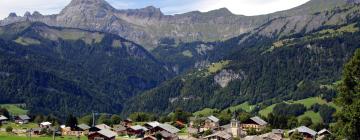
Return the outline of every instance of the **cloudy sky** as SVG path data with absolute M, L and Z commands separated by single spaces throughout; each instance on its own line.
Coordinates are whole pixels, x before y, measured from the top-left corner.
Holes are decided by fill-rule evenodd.
M 288 9 L 295 7 L 310 0 L 107 0 L 110 4 L 119 9 L 127 9 L 140 8 L 152 5 L 160 8 L 166 14 L 174 14 L 181 13 L 198 10 L 204 12 L 215 9 L 226 7 L 231 11 L 236 14 L 249 15 L 256 15 L 265 14 Z M 14 12 L 19 15 L 23 15 L 27 11 L 33 12 L 34 11 L 38 11 L 43 14 L 53 14 L 57 13 L 72 0 L 0 0 L 0 19 L 7 17 L 10 12 Z

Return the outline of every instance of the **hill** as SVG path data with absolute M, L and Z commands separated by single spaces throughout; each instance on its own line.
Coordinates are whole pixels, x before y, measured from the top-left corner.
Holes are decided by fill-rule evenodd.
M 170 76 L 165 68 L 148 52 L 143 47 L 116 35 L 70 28 L 65 28 L 51 27 L 41 23 L 22 22 L 0 27 L 0 103 L 16 103 L 21 102 L 26 104 L 31 113 L 42 114 L 53 114 L 65 117 L 69 112 L 78 115 L 90 112 L 94 110 L 101 112 L 111 112 L 115 113 L 121 111 L 123 106 L 123 102 L 128 98 L 137 94 L 142 91 L 155 87 Z

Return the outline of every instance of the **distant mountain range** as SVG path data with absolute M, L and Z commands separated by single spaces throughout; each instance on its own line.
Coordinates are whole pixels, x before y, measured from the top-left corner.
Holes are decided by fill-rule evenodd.
M 339 80 L 342 66 L 358 46 L 359 34 L 360 4 L 358 0 L 313 0 L 295 8 L 266 15 L 252 16 L 235 15 L 225 8 L 203 13 L 197 11 L 175 15 L 165 15 L 157 8 L 151 6 L 141 9 L 118 10 L 103 0 L 73 0 L 58 15 L 43 15 L 38 12 L 27 13 L 23 16 L 17 16 L 14 12 L 0 22 L 0 96 L 0 103 L 26 103 L 33 113 L 65 115 L 64 112 L 79 115 L 95 110 L 101 112 L 117 113 L 122 112 L 126 114 L 137 111 L 155 112 L 159 114 L 171 112 L 178 106 L 188 111 L 194 111 L 207 107 L 223 109 L 231 105 L 247 102 L 254 104 L 272 104 L 283 100 L 298 99 L 320 95 L 333 96 L 332 83 Z
M 252 30 L 276 18 L 293 16 L 301 19 L 303 16 L 330 9 L 337 6 L 341 6 L 347 3 L 354 3 L 358 0 L 313 0 L 301 6 L 289 10 L 266 15 L 256 16 L 249 16 L 235 15 L 225 8 L 203 13 L 196 11 L 183 14 L 173 15 L 165 15 L 157 8 L 151 6 L 141 9 L 119 10 L 114 8 L 104 0 L 72 0 L 70 4 L 65 7 L 59 14 L 51 15 L 42 15 L 38 12 L 34 12 L 33 14 L 27 13 L 23 16 L 18 16 L 14 13 L 10 14 L 7 18 L 0 22 L 0 26 L 20 21 L 33 21 L 42 22 L 52 26 L 68 27 L 107 32 L 117 34 L 127 39 L 138 43 L 150 50 L 157 47 L 165 39 L 173 39 L 177 42 L 210 41 L 226 40 Z

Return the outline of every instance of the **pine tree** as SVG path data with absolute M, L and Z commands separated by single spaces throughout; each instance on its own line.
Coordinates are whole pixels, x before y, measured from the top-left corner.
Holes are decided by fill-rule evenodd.
M 343 107 L 342 111 L 338 115 L 338 119 L 337 126 L 343 126 L 341 127 L 337 127 L 338 129 L 337 131 L 338 135 L 342 136 L 349 139 L 358 139 L 360 136 L 360 80 L 360 48 L 355 53 L 352 59 L 345 65 L 343 73 L 343 77 L 340 85 L 338 86 L 339 96 L 336 101 Z

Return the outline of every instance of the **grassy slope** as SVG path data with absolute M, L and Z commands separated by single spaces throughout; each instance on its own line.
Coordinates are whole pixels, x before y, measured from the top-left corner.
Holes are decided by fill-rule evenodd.
M 208 116 L 212 115 L 214 111 L 217 111 L 217 109 L 205 108 L 204 109 L 193 113 L 193 115 L 197 116 L 201 116 L 199 115 L 204 116 Z
M 247 102 L 241 104 L 240 105 L 232 106 L 228 108 L 227 108 L 223 110 L 227 110 L 230 109 L 232 113 L 233 112 L 237 110 L 241 109 L 247 112 L 250 112 L 254 109 L 255 105 L 251 105 Z
M 0 105 L 1 108 L 5 108 L 6 109 L 13 115 L 22 115 L 27 114 L 28 110 L 23 109 L 18 106 L 14 104 L 4 104 Z
M 302 104 L 308 108 L 308 109 L 313 105 L 317 103 L 320 104 L 326 104 L 333 107 L 337 110 L 340 110 L 341 108 L 337 106 L 332 102 L 329 102 L 329 103 L 319 97 L 311 97 L 306 99 L 295 101 L 289 101 L 285 102 L 288 103 L 292 104 L 295 103 Z M 319 114 L 312 111 L 307 111 L 302 115 L 297 118 L 301 119 L 303 117 L 307 116 L 311 118 L 313 122 L 321 122 L 321 118 Z M 266 116 L 273 111 L 273 107 L 274 108 L 276 104 L 273 104 L 273 105 L 266 107 L 266 108 L 259 111 L 259 114 L 263 116 Z
M 3 128 L 5 128 L 9 126 L 13 128 L 14 129 L 21 129 L 26 128 L 24 129 L 33 128 L 37 128 L 38 126 L 39 125 L 34 123 L 22 124 L 22 125 L 14 123 L 6 123 L 8 124 L 4 124 L 0 127 Z

